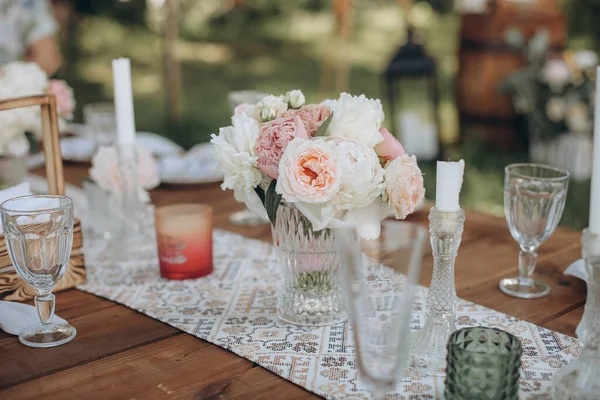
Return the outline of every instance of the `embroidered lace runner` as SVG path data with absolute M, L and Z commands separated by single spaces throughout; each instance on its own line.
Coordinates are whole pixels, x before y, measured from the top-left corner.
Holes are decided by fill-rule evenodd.
M 326 327 L 301 327 L 285 323 L 276 316 L 276 290 L 278 282 L 278 265 L 270 244 L 250 239 L 228 232 L 216 230 L 214 234 L 214 273 L 206 278 L 188 281 L 170 281 L 159 278 L 157 263 L 138 268 L 119 266 L 97 268 L 89 250 L 86 255 L 89 266 L 89 283 L 78 287 L 79 289 L 117 302 L 221 347 L 258 364 L 280 376 L 321 396 L 332 399 L 369 399 L 370 394 L 357 378 L 352 333 L 349 323 L 344 323 Z M 497 327 L 516 335 L 521 339 L 524 351 L 520 386 L 522 399 L 546 397 L 550 381 L 555 371 L 570 362 L 579 352 L 578 340 L 460 299 L 457 314 L 457 328 L 478 325 Z M 444 379 L 424 376 L 414 371 L 408 371 L 406 380 L 397 386 L 394 398 L 416 397 L 421 398 L 442 398 Z M 427 288 L 421 287 L 418 292 L 412 329 L 418 329 L 424 321 L 424 304 Z

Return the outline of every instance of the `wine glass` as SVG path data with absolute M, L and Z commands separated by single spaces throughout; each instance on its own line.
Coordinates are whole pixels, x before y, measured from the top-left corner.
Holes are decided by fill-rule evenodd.
M 380 238 L 372 240 L 359 239 L 353 230 L 336 230 L 336 243 L 345 277 L 355 345 L 359 378 L 366 383 L 374 399 L 383 399 L 386 393 L 394 389 L 403 376 L 408 363 L 410 347 L 410 328 L 414 297 L 416 291 L 427 235 L 426 229 L 416 224 L 394 221 L 382 221 Z
M 41 323 L 26 329 L 18 336 L 22 343 L 31 347 L 55 347 L 71 341 L 76 335 L 76 329 L 68 324 L 58 324 L 52 322 L 55 306 L 55 297 L 51 292 L 65 272 L 70 258 L 72 248 L 74 217 L 73 200 L 65 196 L 42 195 L 31 195 L 11 199 L 0 204 L 0 210 L 8 252 L 13 265 L 21 278 L 36 290 L 35 303 Z
M 229 220 L 233 225 L 248 226 L 255 226 L 267 224 L 269 223 L 269 219 L 267 218 L 266 211 L 261 216 L 252 211 L 247 208 L 246 209 L 232 213 L 230 216 Z M 242 90 L 240 91 L 233 91 L 228 94 L 228 98 L 232 108 L 232 111 L 235 112 L 235 108 L 239 105 L 244 104 L 256 104 L 268 94 L 262 92 L 247 90 Z
M 519 261 L 519 278 L 508 278 L 501 280 L 499 286 L 504 293 L 516 297 L 529 299 L 543 297 L 549 293 L 550 289 L 545 283 L 532 279 L 537 257 L 536 249 L 549 238 L 557 227 L 564 209 L 568 188 L 569 174 L 566 170 L 539 164 L 513 164 L 505 167 L 505 178 L 504 195 L 505 215 L 511 235 L 520 244 Z

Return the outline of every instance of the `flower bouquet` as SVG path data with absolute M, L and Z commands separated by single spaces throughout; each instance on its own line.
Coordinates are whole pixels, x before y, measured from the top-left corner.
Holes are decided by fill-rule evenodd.
M 284 269 L 284 287 L 280 292 L 277 311 L 282 318 L 295 323 L 317 325 L 334 323 L 347 317 L 338 281 L 339 263 L 334 244 L 335 229 L 355 228 L 359 236 L 367 240 L 379 237 L 381 220 L 387 217 L 392 207 L 397 219 L 405 219 L 424 198 L 423 178 L 414 156 L 407 155 L 398 141 L 381 125 L 385 117 L 379 100 L 342 93 L 337 100 L 327 100 L 320 104 L 307 104 L 302 91 L 294 90 L 280 96 L 268 95 L 256 104 L 242 104 L 235 109 L 231 125 L 220 129 L 219 134 L 211 136 L 215 155 L 224 174 L 223 189 L 232 189 L 237 200 L 244 201 L 249 208 L 258 212 L 264 207 L 273 226 L 273 235 Z
M 0 188 L 19 183 L 25 176 L 27 171 L 25 157 L 30 149 L 30 143 L 26 136 L 27 132 L 33 133 L 37 139 L 41 139 L 41 120 L 39 107 L 27 107 L 0 112 L 0 165 Z M 63 81 L 49 80 L 45 72 L 36 63 L 14 62 L 0 66 L 0 100 L 5 100 L 47 93 L 54 94 L 56 98 L 60 124 L 64 125 L 65 120 L 71 120 L 75 104 L 71 88 Z

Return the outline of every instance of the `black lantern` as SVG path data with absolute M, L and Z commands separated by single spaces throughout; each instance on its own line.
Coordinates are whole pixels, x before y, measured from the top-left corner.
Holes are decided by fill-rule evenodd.
M 390 112 L 393 123 L 394 133 L 401 141 L 406 151 L 417 156 L 419 161 L 432 161 L 441 158 L 440 128 L 438 111 L 439 107 L 439 95 L 436 60 L 426 54 L 424 47 L 416 41 L 414 30 L 410 26 L 407 33 L 408 41 L 400 47 L 395 55 L 391 60 L 384 73 L 385 84 Z

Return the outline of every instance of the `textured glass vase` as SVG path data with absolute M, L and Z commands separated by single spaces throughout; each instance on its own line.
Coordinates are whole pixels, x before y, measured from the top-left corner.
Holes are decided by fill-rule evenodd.
M 521 363 L 522 347 L 518 338 L 499 329 L 482 327 L 463 328 L 453 333 L 448 342 L 445 394 L 446 400 L 477 399 L 482 400 L 503 400 L 518 399 L 520 369 Z
M 344 321 L 347 317 L 347 309 L 344 292 L 343 281 L 340 269 L 340 260 L 336 250 L 333 230 L 327 229 L 315 232 L 309 220 L 292 205 L 283 203 L 278 207 L 276 222 L 273 234 L 273 238 L 277 251 L 283 277 L 278 293 L 277 306 L 277 313 L 281 319 L 294 324 L 316 326 L 329 325 Z

